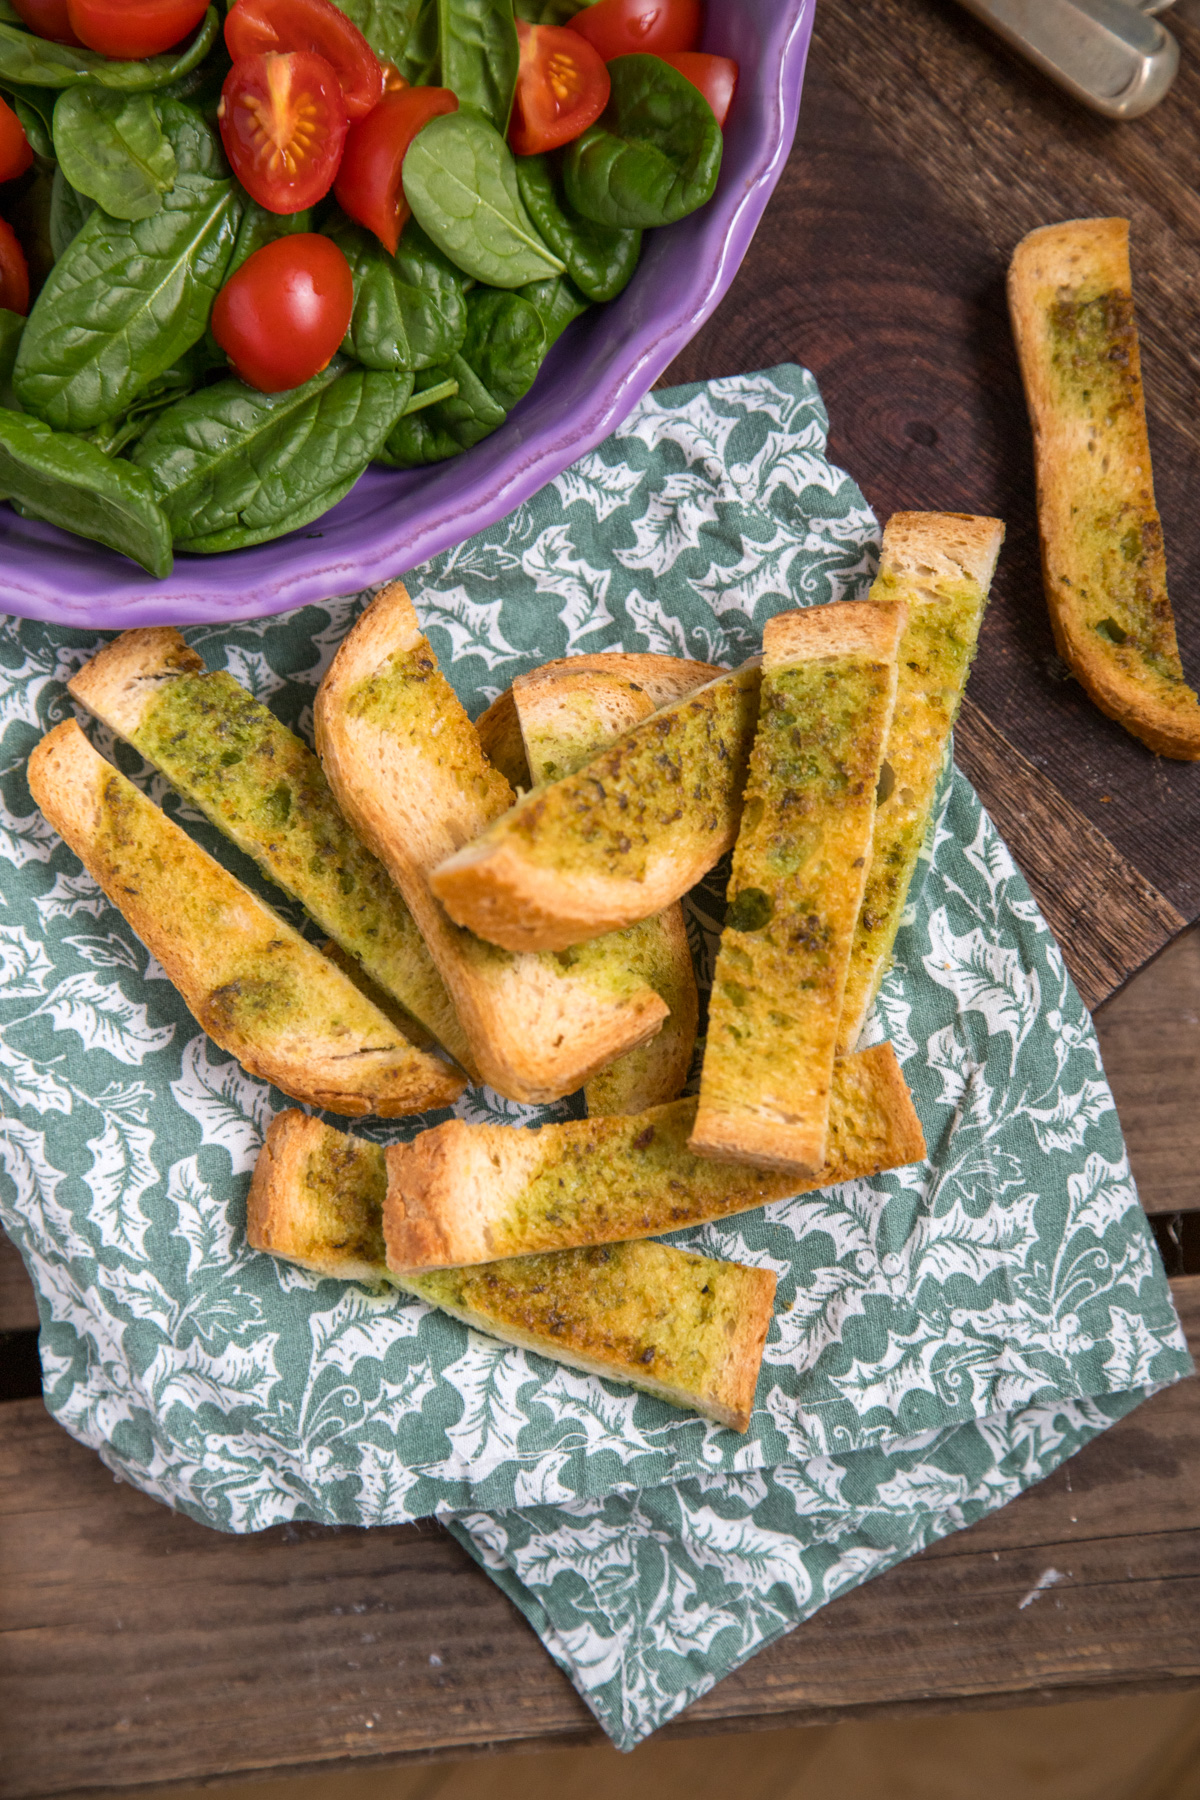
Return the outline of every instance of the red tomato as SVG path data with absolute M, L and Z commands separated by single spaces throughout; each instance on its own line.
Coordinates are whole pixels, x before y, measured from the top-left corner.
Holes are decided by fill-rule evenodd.
M 724 126 L 734 94 L 738 78 L 738 64 L 732 59 L 700 52 L 682 52 L 666 55 L 661 58 L 683 75 L 707 100 L 720 126 Z
M 344 13 L 329 0 L 237 0 L 225 22 L 225 42 L 234 61 L 261 53 L 305 51 L 320 55 L 333 67 L 342 89 L 347 114 L 351 122 L 365 116 L 378 103 L 384 88 L 383 70 L 364 36 Z
M 214 337 L 243 381 L 269 394 L 303 384 L 327 366 L 349 328 L 354 302 L 353 278 L 346 257 L 332 240 L 317 233 L 300 233 L 277 239 L 251 254 L 219 292 L 210 320 Z
M 0 183 L 12 180 L 23 174 L 32 164 L 33 154 L 18 116 L 0 96 Z
M 72 29 L 69 18 L 67 0 L 13 0 L 13 5 L 26 26 L 38 35 L 46 39 L 76 47 L 80 46 L 80 41 Z
M 111 58 L 123 60 L 141 60 L 164 52 L 192 34 L 207 10 L 207 0 L 68 0 L 67 8 L 70 25 L 80 43 Z
M 308 51 L 250 56 L 235 62 L 223 86 L 217 117 L 226 153 L 238 179 L 252 198 L 267 210 L 286 214 L 312 206 L 329 191 L 338 169 L 348 124 L 343 95 L 334 69 L 321 57 Z
M 569 21 L 568 29 L 580 34 L 608 61 L 625 54 L 640 52 L 666 55 L 694 49 L 700 40 L 703 24 L 702 0 L 598 0 L 597 4 L 586 7 Z
M 30 297 L 28 265 L 22 248 L 13 230 L 4 220 L 0 219 L 0 307 L 24 315 L 28 313 Z
M 403 193 L 401 174 L 404 157 L 415 135 L 434 117 L 458 110 L 458 100 L 451 90 L 431 86 L 388 91 L 373 112 L 350 129 L 334 187 L 335 196 L 345 213 L 372 231 L 393 255 L 410 211 Z
M 560 27 L 531 25 L 517 20 L 520 60 L 509 132 L 509 145 L 517 155 L 539 154 L 561 146 L 581 135 L 601 114 L 609 98 L 610 78 L 599 52 L 584 37 Z

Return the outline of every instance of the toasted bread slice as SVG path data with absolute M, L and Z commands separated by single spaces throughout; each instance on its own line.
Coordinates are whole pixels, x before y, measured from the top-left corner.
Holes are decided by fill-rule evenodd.
M 210 672 L 174 628 L 148 628 L 125 632 L 85 665 L 68 684 L 72 695 L 139 751 L 276 883 L 300 902 L 323 929 L 412 1017 L 418 1027 L 462 1061 L 469 1056 L 465 1035 L 415 922 L 383 866 L 358 840 L 339 811 L 314 753 L 225 671 Z
M 664 1000 L 670 1014 L 655 1037 L 621 1057 L 591 1079 L 585 1090 L 588 1112 L 597 1115 L 638 1112 L 676 1097 L 687 1078 L 697 1028 L 698 1002 L 694 970 L 681 906 L 677 902 L 664 913 L 595 940 L 589 948 L 597 972 L 607 966 L 617 978 L 623 971 L 637 974 Z M 572 658 L 517 679 L 511 690 L 533 780 L 539 783 L 573 772 L 608 743 L 655 710 L 650 694 L 614 665 L 625 658 Z
M 957 514 L 894 514 L 885 527 L 880 570 L 868 598 L 877 605 L 901 602 L 908 612 L 897 656 L 897 693 L 881 771 L 864 895 L 856 925 L 838 1035 L 839 1056 L 855 1048 L 888 965 L 928 823 L 937 785 L 973 658 L 1004 531 L 1000 520 Z
M 1200 759 L 1200 702 L 1184 680 L 1167 586 L 1161 523 L 1155 505 L 1125 218 L 1073 220 L 1031 232 L 1017 247 L 1008 275 L 1009 304 L 1034 437 L 1044 585 L 1058 651 L 1097 706 L 1158 754 L 1181 760 Z
M 902 604 L 877 606 L 868 601 L 835 603 L 777 615 L 764 631 L 762 699 L 711 996 L 699 1107 L 690 1145 L 697 1154 L 755 1164 L 815 1177 L 824 1165 L 836 1043 L 855 924 L 862 901 L 882 755 L 897 688 L 896 652 L 907 615 Z
M 664 1001 L 638 974 L 593 966 L 590 951 L 570 960 L 547 956 L 513 956 L 454 926 L 429 890 L 428 872 L 512 803 L 512 789 L 484 757 L 475 729 L 440 670 L 402 584 L 392 583 L 365 611 L 343 643 L 317 695 L 315 718 L 318 749 L 338 804 L 399 885 L 454 1001 L 476 1065 L 489 1085 L 514 1100 L 542 1104 L 578 1089 L 601 1068 L 657 1031 L 668 1012 Z
M 492 1262 L 484 1268 L 434 1271 L 411 1277 L 393 1277 L 386 1268 L 382 1219 L 387 1180 L 382 1148 L 342 1134 L 301 1113 L 287 1112 L 274 1119 L 255 1167 L 247 1208 L 247 1237 L 251 1246 L 324 1275 L 378 1284 L 390 1280 L 478 1330 L 583 1371 L 622 1381 L 743 1432 L 749 1424 L 762 1354 L 772 1315 L 776 1278 L 772 1271 L 696 1256 L 658 1243 L 634 1242 Z
M 449 1104 L 464 1090 L 464 1076 L 450 1065 L 412 1046 L 339 970 L 213 859 L 93 749 L 74 719 L 55 728 L 34 750 L 29 763 L 29 786 L 42 811 L 154 955 L 204 1029 L 248 1070 L 309 1105 L 343 1113 L 393 1116 Z
M 480 1263 L 499 1258 L 658 1235 L 919 1160 L 926 1154 L 921 1127 L 891 1046 L 882 1043 L 837 1064 L 826 1165 L 810 1180 L 752 1165 L 719 1164 L 693 1154 L 687 1145 L 698 1103 L 687 1097 L 632 1117 L 595 1118 L 536 1129 L 448 1122 L 389 1150 L 385 1230 L 388 1266 L 396 1273 Z
M 488 940 L 511 949 L 564 950 L 661 912 L 695 885 L 734 841 L 757 706 L 760 672 L 756 662 L 724 675 L 652 714 L 575 773 L 533 791 L 433 871 L 429 882 L 452 918 Z
M 629 653 L 613 651 L 563 658 L 542 665 L 532 674 L 544 679 L 566 672 L 616 675 L 642 691 L 650 700 L 652 711 L 673 702 L 724 673 L 719 666 L 655 653 Z M 525 790 L 533 785 L 513 692 L 512 687 L 501 693 L 475 722 L 487 759 L 506 776 L 514 790 Z

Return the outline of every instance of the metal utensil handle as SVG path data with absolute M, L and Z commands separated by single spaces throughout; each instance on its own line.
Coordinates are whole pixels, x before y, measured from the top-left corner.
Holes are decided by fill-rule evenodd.
M 1171 85 L 1179 65 L 1177 41 L 1150 14 L 1150 9 L 1162 10 L 1162 0 L 1149 0 L 1145 6 L 1129 4 L 1127 0 L 959 0 L 966 9 L 986 23 L 1066 91 L 1108 117 L 1130 120 L 1158 103 Z

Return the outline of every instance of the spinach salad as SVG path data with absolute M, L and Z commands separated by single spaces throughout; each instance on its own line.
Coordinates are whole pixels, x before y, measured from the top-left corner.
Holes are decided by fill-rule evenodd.
M 644 231 L 668 225 L 707 202 L 714 190 L 737 65 L 697 51 L 701 0 L 424 0 L 236 0 L 227 8 L 180 0 L 0 0 L 0 497 L 18 510 L 120 551 L 159 578 L 169 573 L 176 550 L 204 555 L 265 542 L 313 521 L 344 496 L 371 462 L 406 470 L 457 456 L 493 433 L 531 386 L 551 345 L 577 315 L 618 295 L 636 270 Z

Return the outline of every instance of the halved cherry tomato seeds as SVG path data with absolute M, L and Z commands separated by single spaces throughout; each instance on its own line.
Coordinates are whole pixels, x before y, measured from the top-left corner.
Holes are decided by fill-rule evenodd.
M 458 100 L 450 89 L 429 87 L 407 88 L 387 92 L 371 114 L 350 128 L 334 186 L 335 197 L 345 213 L 373 232 L 390 253 L 395 255 L 401 231 L 410 211 L 403 194 L 402 167 L 404 158 L 415 136 L 433 117 L 458 111 Z
M 220 291 L 214 304 L 211 322 L 213 335 L 239 375 L 248 384 L 268 394 L 304 384 L 328 365 L 349 328 L 354 302 L 353 278 L 345 255 L 332 240 L 317 233 L 299 233 L 276 239 L 251 254 Z
M 255 54 L 235 62 L 223 86 L 218 118 L 222 141 L 235 174 L 252 198 L 267 210 L 283 214 L 302 210 L 322 199 L 333 183 L 346 139 L 348 120 L 340 85 L 333 67 L 321 57 L 309 52 Z
M 378 102 L 384 90 L 384 71 L 363 34 L 331 0 L 238 0 L 227 16 L 224 32 L 226 45 L 235 62 L 240 58 L 267 53 L 307 52 L 319 55 L 334 69 L 343 93 L 347 115 L 352 122 L 366 116 Z
M 510 146 L 517 155 L 540 154 L 564 145 L 582 134 L 600 115 L 608 101 L 611 82 L 602 56 L 585 37 L 561 27 L 533 25 L 517 20 L 520 60 L 508 137 Z

